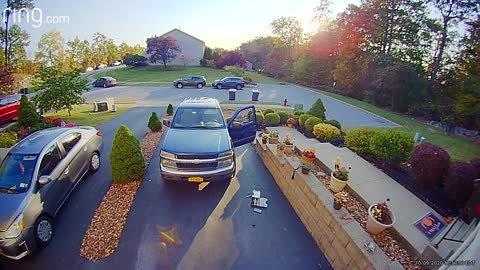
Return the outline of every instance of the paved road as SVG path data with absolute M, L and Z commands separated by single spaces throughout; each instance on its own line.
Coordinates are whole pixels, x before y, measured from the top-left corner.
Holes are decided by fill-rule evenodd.
M 107 258 L 94 263 L 79 257 L 79 250 L 83 236 L 95 211 L 110 183 L 110 170 L 108 162 L 108 155 L 114 133 L 120 124 L 125 124 L 140 138 L 146 133 L 146 123 L 151 111 L 164 112 L 165 108 L 134 108 L 125 114 L 99 127 L 104 137 L 105 147 L 101 157 L 102 167 L 97 174 L 82 181 L 67 202 L 56 220 L 57 231 L 54 239 L 50 246 L 23 261 L 15 262 L 0 258 L 0 269 L 136 269 L 140 270 L 161 269 L 332 269 L 259 158 L 250 144 L 237 148 L 237 176 L 229 183 L 210 184 L 201 191 L 194 185 L 174 183 L 170 185 L 164 183 L 159 177 L 159 148 L 150 163 L 144 180 L 138 192 L 117 251 Z M 249 205 L 249 199 L 244 197 L 253 189 L 260 189 L 263 196 L 268 198 L 269 207 L 260 214 L 254 213 Z M 159 235 L 166 231 L 175 231 L 175 243 L 169 242 Z
M 309 109 L 314 102 L 319 98 L 321 98 L 327 111 L 326 113 L 327 119 L 336 119 L 346 126 L 392 127 L 394 124 L 384 119 L 366 112 L 358 108 L 321 94 L 299 86 L 293 85 L 263 84 L 259 84 L 257 88 L 260 92 L 260 101 L 281 102 L 287 97 L 289 104 L 303 104 L 304 109 Z M 166 106 L 168 103 L 177 104 L 187 97 L 195 97 L 204 96 L 211 97 L 221 100 L 228 100 L 228 92 L 226 89 L 220 90 L 207 87 L 200 89 L 193 88 L 177 89 L 173 87 L 149 86 L 119 86 L 111 88 L 95 88 L 91 91 L 83 95 L 89 101 L 101 100 L 108 97 L 112 97 L 118 100 L 136 100 L 138 106 Z M 241 100 L 246 101 L 251 100 L 251 88 L 246 88 L 237 92 L 237 100 Z

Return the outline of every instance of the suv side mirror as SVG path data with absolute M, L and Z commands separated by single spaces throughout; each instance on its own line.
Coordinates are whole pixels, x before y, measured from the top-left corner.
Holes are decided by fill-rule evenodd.
M 50 177 L 46 175 L 41 175 L 38 181 L 38 183 L 41 185 L 45 185 L 49 183 L 50 181 L 51 183 L 51 179 Z
M 163 125 L 169 127 L 170 125 L 170 120 L 168 119 L 163 119 Z

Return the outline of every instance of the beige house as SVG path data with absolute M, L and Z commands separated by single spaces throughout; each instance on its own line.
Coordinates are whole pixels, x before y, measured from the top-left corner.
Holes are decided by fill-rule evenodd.
M 200 61 L 203 57 L 205 46 L 205 42 L 191 35 L 180 30 L 176 28 L 160 36 L 165 37 L 169 36 L 173 38 L 177 41 L 177 45 L 180 47 L 181 51 L 176 58 L 172 60 L 169 64 L 172 65 L 179 65 L 198 66 L 200 65 Z M 156 65 L 164 65 L 160 62 L 154 63 L 156 64 L 151 63 L 149 64 Z M 145 57 L 149 58 L 149 55 L 145 55 Z

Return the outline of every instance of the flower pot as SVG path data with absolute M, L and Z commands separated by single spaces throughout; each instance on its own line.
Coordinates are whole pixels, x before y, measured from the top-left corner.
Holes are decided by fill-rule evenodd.
M 380 233 L 386 229 L 391 227 L 394 225 L 395 221 L 395 217 L 392 212 L 389 212 L 388 215 L 390 218 L 390 220 L 388 220 L 384 223 L 391 223 L 389 224 L 385 224 L 376 220 L 372 213 L 372 209 L 375 205 L 371 205 L 368 209 L 368 217 L 366 225 L 366 230 L 370 233 L 375 235 Z
M 278 150 L 277 148 L 277 156 L 281 157 L 282 155 L 283 157 L 284 151 L 285 150 Z
M 288 122 L 288 127 L 291 128 L 295 127 L 294 126 L 293 124 L 289 123 Z
M 311 158 L 312 157 L 307 157 L 303 155 L 302 156 L 302 160 L 308 162 L 313 163 L 315 159 L 315 157 Z
M 333 174 L 333 172 L 331 172 L 330 188 L 332 191 L 336 193 L 342 191 L 344 187 L 345 187 L 348 182 L 349 181 L 343 181 L 336 178 Z
M 262 144 L 266 144 L 267 143 L 267 139 L 262 139 Z
M 337 203 L 334 199 L 333 206 L 335 210 L 340 210 L 342 207 L 342 205 Z
M 308 168 L 302 167 L 302 174 L 303 174 L 307 175 L 310 171 L 310 169 Z
M 269 138 L 269 143 L 272 144 L 277 144 L 278 142 L 278 138 Z
M 293 145 L 285 145 L 285 154 L 293 154 Z

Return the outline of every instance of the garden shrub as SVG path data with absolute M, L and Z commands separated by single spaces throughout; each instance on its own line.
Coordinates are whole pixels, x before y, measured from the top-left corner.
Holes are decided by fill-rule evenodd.
M 322 119 L 318 118 L 319 117 L 312 116 L 306 120 L 304 126 L 305 124 L 305 129 L 309 132 L 313 132 L 313 128 L 316 124 L 323 123 Z
M 480 179 L 480 158 L 475 158 L 470 161 L 470 163 L 474 168 L 476 173 L 475 177 L 476 179 Z
M 257 121 L 257 126 L 260 126 L 264 124 L 265 122 L 265 117 L 263 113 L 259 112 L 256 113 Z
M 341 125 L 339 121 L 335 120 L 331 119 L 333 120 L 328 120 L 324 121 L 324 123 L 329 124 L 339 129 L 340 131 L 341 129 Z
M 280 123 L 280 117 L 278 113 L 269 113 L 265 114 L 265 124 L 268 126 L 278 126 Z
M 200 62 L 200 66 L 205 67 L 207 67 L 207 60 L 205 59 L 201 59 Z
M 450 164 L 450 156 L 445 150 L 433 144 L 425 142 L 418 145 L 413 149 L 411 156 L 411 163 L 412 171 L 414 175 L 416 183 L 421 187 L 425 189 L 430 190 L 438 186 L 440 186 L 444 176 L 447 172 Z
M 152 112 L 152 113 L 149 119 L 148 123 L 148 127 L 151 131 L 156 132 L 160 131 L 162 128 L 162 124 L 159 119 L 156 113 L 157 112 Z
M 18 111 L 18 122 L 21 127 L 27 128 L 31 127 L 37 123 L 39 122 L 40 117 L 38 113 L 36 111 L 35 105 L 29 101 L 28 102 L 28 98 L 24 95 L 22 95 L 20 101 L 20 105 Z
M 272 109 L 268 108 L 264 110 L 263 111 L 264 115 L 267 115 L 268 113 L 272 113 L 276 112 Z
M 371 154 L 370 147 L 370 142 L 371 140 L 377 132 L 375 129 L 367 128 L 359 128 L 361 129 L 356 129 L 349 132 L 348 133 L 345 138 L 345 145 L 350 149 L 358 153 L 367 154 Z
M 300 115 L 293 115 L 292 118 L 295 119 L 296 123 L 296 125 L 299 125 L 299 121 Z
M 294 115 L 298 115 L 299 116 L 303 114 L 304 114 L 306 113 L 302 110 L 298 109 L 294 111 Z
M 464 162 L 454 162 L 450 167 L 446 176 L 444 189 L 447 194 L 449 200 L 453 203 L 459 208 L 463 207 L 470 197 L 472 193 L 473 189 L 473 182 L 475 175 L 475 171 L 472 165 L 468 163 Z
M 167 115 L 173 115 L 173 105 L 171 104 L 169 104 L 167 108 L 167 112 L 166 110 Z
M 289 117 L 289 113 L 281 111 L 279 112 L 278 113 L 280 117 L 280 124 L 287 124 L 287 121 Z
M 15 145 L 17 141 L 17 135 L 15 132 L 9 131 L 10 132 L 0 133 L 0 148 L 9 148 Z
M 112 171 L 111 175 L 114 182 L 128 182 L 138 180 L 143 177 L 146 167 L 144 157 L 141 150 L 140 142 L 135 136 L 125 125 L 121 125 L 117 131 L 112 144 L 112 148 L 110 154 L 110 163 Z
M 316 137 L 317 138 L 324 141 L 331 141 L 336 140 L 340 138 L 340 130 L 336 127 L 332 125 L 324 123 L 320 123 L 313 126 L 313 133 Z M 307 120 L 307 124 L 308 122 L 310 120 Z
M 301 115 L 300 114 L 299 121 L 297 121 L 299 124 L 301 128 L 305 128 L 305 121 L 309 118 L 313 116 L 311 115 L 306 113 Z
M 311 115 L 319 118 L 323 121 L 326 119 L 325 115 L 325 111 L 326 111 L 322 101 L 319 97 L 317 100 L 308 111 L 309 115 L 310 113 Z
M 413 138 L 408 134 L 400 130 L 391 129 L 387 130 L 381 131 L 374 135 L 370 142 L 370 150 L 373 155 L 377 158 L 381 160 L 385 161 L 393 165 L 398 165 L 399 163 L 407 161 L 409 158 L 414 145 Z

